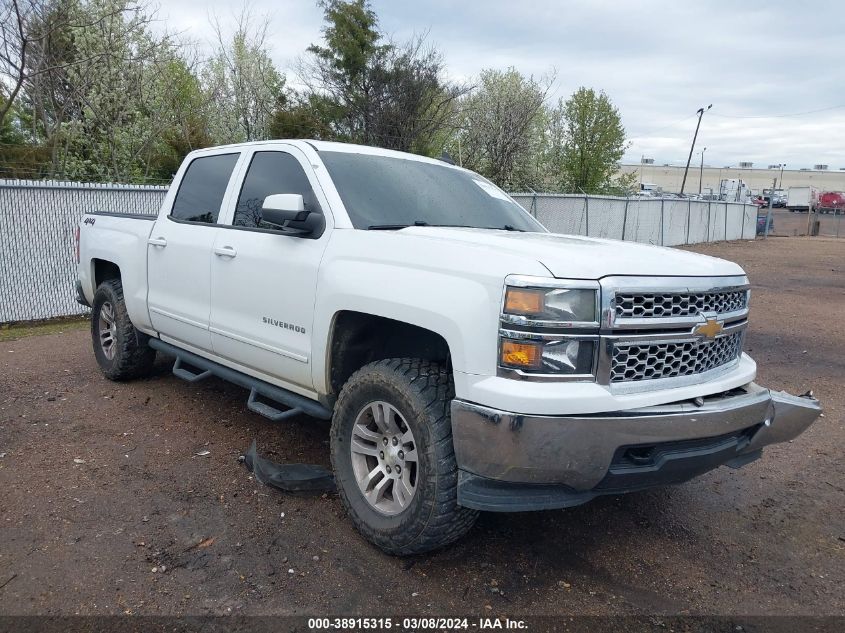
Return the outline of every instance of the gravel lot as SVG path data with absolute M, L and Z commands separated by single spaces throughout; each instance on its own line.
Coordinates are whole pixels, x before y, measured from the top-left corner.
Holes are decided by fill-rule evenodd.
M 845 331 L 845 240 L 773 239 L 702 246 L 691 249 L 737 261 L 746 268 L 754 285 L 748 350 L 759 363 L 759 383 L 800 393 L 812 388 L 826 407 L 825 416 L 794 442 L 768 449 L 762 459 L 740 470 L 720 469 L 679 487 L 601 499 L 566 511 L 505 515 L 485 514 L 468 537 L 446 550 L 405 560 L 384 556 L 361 539 L 345 517 L 337 496 L 296 497 L 257 485 L 237 460 L 255 437 L 262 454 L 276 460 L 328 464 L 328 423 L 304 417 L 278 425 L 245 410 L 246 391 L 213 379 L 193 386 L 173 378 L 165 361 L 154 378 L 125 384 L 110 383 L 100 375 L 83 328 L 0 343 L 0 614 L 268 614 L 283 615 L 488 614 L 782 614 L 845 615 L 845 425 Z

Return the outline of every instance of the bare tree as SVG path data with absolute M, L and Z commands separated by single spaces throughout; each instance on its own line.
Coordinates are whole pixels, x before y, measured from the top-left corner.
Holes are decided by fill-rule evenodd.
M 60 33 L 70 28 L 80 28 L 93 24 L 83 14 L 75 10 L 75 3 L 70 0 L 0 0 L 0 92 L 0 125 L 4 121 L 26 83 L 48 73 L 56 72 L 93 60 L 89 58 L 58 59 L 42 53 Z M 124 10 L 131 5 L 125 3 L 110 10 L 112 14 Z M 100 12 L 93 21 L 105 19 L 108 14 Z M 30 57 L 34 57 L 38 60 L 35 64 Z
M 217 42 L 217 52 L 208 63 L 204 75 L 205 84 L 212 101 L 217 105 L 213 134 L 219 142 L 253 141 L 267 138 L 274 109 L 285 81 L 273 64 L 268 51 L 269 16 L 255 16 L 245 6 L 236 19 L 235 27 L 231 35 L 227 35 L 217 19 L 212 20 Z
M 513 68 L 506 71 L 482 70 L 478 89 L 461 102 L 461 119 L 460 128 L 452 150 L 459 158 L 463 165 L 482 173 L 502 187 L 518 187 L 530 185 L 531 160 L 537 153 L 536 142 L 542 131 L 542 122 L 546 98 L 553 81 L 553 75 L 536 81 L 533 77 L 525 77 Z
M 425 36 L 420 36 L 401 46 L 391 44 L 374 64 L 371 73 L 372 95 L 369 120 L 371 137 L 379 146 L 405 151 L 431 151 L 430 141 L 442 131 L 454 128 L 457 112 L 456 101 L 470 90 L 467 86 L 448 82 L 444 77 L 444 64 L 441 53 L 426 43 Z

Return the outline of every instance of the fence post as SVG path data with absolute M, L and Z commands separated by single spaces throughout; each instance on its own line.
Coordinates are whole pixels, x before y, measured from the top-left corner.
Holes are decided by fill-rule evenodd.
M 724 231 L 724 241 L 728 241 L 727 237 L 728 215 L 728 206 L 727 204 L 725 210 Z
M 622 236 L 621 238 L 623 242 L 625 240 L 625 236 L 627 220 L 628 212 L 629 198 L 627 195 L 626 198 L 623 216 Z
M 665 241 L 664 234 L 664 207 L 665 199 L 661 197 L 660 220 L 660 245 L 663 246 Z
M 585 212 L 586 232 L 586 236 L 590 238 L 589 221 L 589 197 L 585 194 L 584 198 L 585 202 Z
M 708 234 L 707 238 L 707 242 L 713 242 L 711 232 L 711 211 L 712 201 L 708 200 L 708 211 L 707 230 Z
M 692 200 L 688 198 L 688 212 L 686 230 L 686 235 L 685 244 L 689 245 L 690 241 L 690 234 L 691 212 L 691 204 Z
M 741 230 L 740 239 L 744 239 L 745 238 L 744 233 L 744 228 L 746 216 L 746 212 L 747 206 L 743 204 L 742 215 L 742 225 Z M 755 227 L 755 234 L 756 232 L 756 225 Z

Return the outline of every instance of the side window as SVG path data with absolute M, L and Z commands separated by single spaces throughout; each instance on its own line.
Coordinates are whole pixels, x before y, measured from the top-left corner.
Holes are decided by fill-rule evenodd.
M 245 177 L 237 203 L 233 220 L 233 226 L 250 228 L 273 229 L 278 228 L 262 222 L 261 210 L 264 199 L 271 194 L 299 194 L 303 196 L 304 206 L 311 214 L 305 222 L 290 222 L 291 228 L 306 228 L 315 233 L 320 233 L 324 222 L 320 207 L 306 174 L 297 159 L 289 153 L 278 151 L 262 151 L 254 154 Z
M 186 221 L 212 224 L 217 222 L 226 189 L 239 155 L 235 153 L 196 158 L 189 165 L 181 181 L 170 216 L 176 219 Z

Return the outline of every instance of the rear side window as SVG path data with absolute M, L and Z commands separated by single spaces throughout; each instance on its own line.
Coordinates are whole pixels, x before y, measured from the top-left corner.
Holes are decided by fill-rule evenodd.
M 270 230 L 276 228 L 263 222 L 261 211 L 264 199 L 271 194 L 302 194 L 305 209 L 312 212 L 305 222 L 290 222 L 291 228 L 306 228 L 316 233 L 321 232 L 324 221 L 319 204 L 306 174 L 298 160 L 289 153 L 278 151 L 264 151 L 255 153 L 248 168 L 237 203 L 233 220 L 233 227 L 254 228 Z
M 212 224 L 217 222 L 226 189 L 239 155 L 235 153 L 196 158 L 190 163 L 180 184 L 170 216 L 178 220 Z

